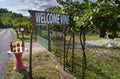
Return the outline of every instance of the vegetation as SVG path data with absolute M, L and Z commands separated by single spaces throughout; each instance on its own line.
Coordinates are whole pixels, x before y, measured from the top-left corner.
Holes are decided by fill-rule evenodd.
M 33 79 L 62 79 L 60 75 L 59 74 L 59 73 L 52 62 L 52 60 L 50 56 L 50 54 L 43 52 L 35 52 L 33 55 L 33 61 L 32 59 L 33 65 L 33 69 L 32 67 L 33 71 Z M 14 60 L 13 62 L 13 58 L 12 56 L 11 61 L 9 61 L 7 75 L 6 74 L 6 79 L 12 79 L 10 78 L 19 79 L 29 79 L 29 72 L 28 68 L 29 64 L 28 61 L 29 63 L 29 56 L 27 55 L 23 57 L 23 63 L 25 64 L 26 68 L 26 70 L 24 71 L 17 72 L 13 71 L 13 68 L 15 64 L 14 62 L 13 64 Z
M 15 32 L 16 30 L 17 38 L 19 38 L 19 33 L 18 35 L 19 32 L 23 33 L 23 32 L 27 34 L 30 33 L 30 29 L 31 23 L 30 25 L 29 18 L 25 16 L 24 16 L 21 14 L 17 14 L 7 10 L 7 9 L 0 8 L 0 28 L 14 28 Z M 23 29 L 24 27 L 24 31 L 22 32 L 20 31 L 22 26 Z M 23 36 L 24 38 L 24 33 Z
M 99 28 L 100 32 L 100 37 L 105 37 L 106 32 L 112 33 L 114 39 L 115 36 L 116 38 L 117 32 L 119 32 L 120 26 L 119 25 L 120 21 L 119 23 L 120 16 L 119 18 L 120 11 L 119 13 L 120 5 L 120 1 L 118 0 L 108 0 L 110 1 L 104 0 L 106 1 L 102 0 L 101 1 L 99 0 L 96 2 L 100 5 L 98 7 L 99 11 L 95 14 L 94 13 L 93 20 L 95 25 Z
M 64 65 L 64 70 L 66 65 L 69 71 L 71 71 L 70 68 L 72 68 L 72 72 L 74 72 L 73 74 L 75 75 L 77 79 L 82 78 L 80 79 L 85 79 L 85 77 L 88 79 L 113 79 L 120 78 L 119 73 L 118 75 L 119 69 L 119 57 L 117 57 L 118 53 L 118 49 L 107 49 L 103 47 L 102 48 L 94 49 L 89 49 L 85 50 L 86 35 L 87 37 L 86 32 L 87 32 L 91 30 L 95 30 L 95 32 L 99 34 L 100 37 L 105 37 L 107 32 L 109 38 L 114 39 L 112 38 L 118 37 L 118 35 L 120 28 L 120 0 L 98 0 L 94 1 L 84 0 L 80 3 L 79 1 L 67 0 L 57 0 L 58 4 L 62 5 L 62 8 L 58 6 L 59 7 L 52 7 L 45 10 L 47 11 L 51 11 L 68 14 L 70 15 L 70 25 L 64 26 L 64 28 L 60 27 L 63 25 L 53 25 L 53 28 L 51 28 L 52 30 L 57 32 L 60 31 L 64 34 L 64 43 L 66 42 L 65 39 L 66 41 L 65 36 L 66 38 L 67 34 L 70 34 L 71 40 L 69 41 L 72 41 L 72 45 L 71 49 L 66 53 L 65 54 L 66 49 L 65 51 L 66 44 L 64 44 L 64 63 L 61 60 L 62 56 L 61 52 L 63 51 L 60 46 L 59 50 L 58 48 L 57 50 L 53 48 L 55 50 L 55 54 L 59 61 Z M 1 28 L 9 27 L 13 27 L 15 29 L 18 39 L 19 37 L 18 29 L 19 31 L 20 27 L 22 27 L 28 30 L 27 31 L 26 33 L 29 33 L 31 24 L 29 23 L 28 18 L 29 17 L 25 17 L 20 14 L 13 13 L 8 11 L 5 9 L 0 9 L 0 24 Z M 77 38 L 80 42 L 82 51 L 80 50 L 74 50 L 75 48 L 74 43 L 75 45 L 75 35 L 76 33 L 80 33 L 79 34 Z M 46 35 L 46 32 L 45 31 L 41 32 L 45 35 Z M 41 60 L 41 58 L 39 59 L 35 59 L 36 61 Z M 44 78 L 45 74 L 41 77 L 44 79 L 45 77 Z M 39 70 L 40 67 L 39 67 L 35 69 L 38 70 Z M 22 33 L 22 37 L 24 38 L 24 36 Z M 39 75 L 37 78 L 41 78 Z M 56 26 L 59 28 L 54 28 Z M 68 45 L 68 47 L 71 46 L 71 45 Z M 62 42 L 58 42 L 56 43 L 60 43 Z M 37 71 L 40 73 L 42 72 Z M 34 75 L 37 76 L 37 74 Z M 61 30 L 62 29 L 63 29 L 65 30 Z M 79 74 L 82 73 L 81 75 Z M 115 67 L 114 65 L 115 63 Z
M 8 63 L 8 67 L 6 75 L 6 79 L 11 79 L 11 75 L 15 72 L 13 72 L 14 65 L 15 63 L 13 61 L 13 57 L 11 57 L 9 62 Z
M 88 48 L 85 50 L 86 52 L 87 63 L 86 74 L 85 73 L 86 79 L 115 79 L 120 78 L 119 74 L 118 71 L 119 73 L 118 67 L 119 69 L 119 61 L 120 63 L 119 58 L 120 54 L 119 53 L 119 48 L 108 48 L 104 46 L 100 47 L 99 49 L 99 47 L 95 48 Z M 72 49 L 69 50 L 70 55 L 69 53 L 68 57 L 69 55 L 68 59 L 69 59 L 67 63 L 67 67 L 66 69 L 67 71 L 72 73 L 76 78 L 77 79 L 81 79 L 82 75 L 82 62 L 81 64 L 82 58 L 82 50 L 80 50 L 76 48 L 75 51 L 75 58 L 74 62 L 75 60 L 74 67 L 74 72 L 71 72 L 71 57 Z M 62 47 L 59 47 L 64 45 L 61 42 L 60 45 L 56 45 L 58 46 L 56 51 L 55 54 L 56 58 L 60 61 L 61 64 L 63 64 L 63 60 L 60 59 L 63 59 L 63 51 Z
M 76 22 L 73 24 L 76 24 L 76 29 L 80 30 L 79 29 L 78 27 L 81 25 L 85 25 L 86 27 L 86 31 L 89 31 L 94 29 L 97 33 L 101 34 L 98 36 L 102 37 L 105 37 L 106 33 L 110 34 L 110 38 L 112 36 L 114 38 L 118 36 L 118 33 L 120 29 L 120 14 L 119 16 L 120 12 L 119 13 L 120 5 L 120 1 L 118 0 L 95 0 L 97 1 L 82 0 L 84 1 L 80 3 L 77 1 L 67 0 L 63 1 L 65 0 L 58 0 L 56 1 L 64 7 L 65 8 L 58 7 L 60 6 L 48 8 L 47 11 L 51 11 L 55 12 L 71 14 L 73 19 Z M 70 27 L 69 25 L 68 27 Z
M 110 33 L 112 34 L 108 37 L 112 39 L 116 37 L 117 33 L 118 31 L 119 33 L 119 17 L 118 17 L 120 13 L 119 13 L 120 1 L 118 0 L 98 0 L 93 2 L 88 0 L 83 0 L 83 2 L 81 3 L 77 1 L 67 0 L 57 0 L 57 1 L 63 8 L 56 7 L 50 8 L 48 9 L 57 12 L 66 13 L 70 15 L 70 26 L 65 27 L 68 28 L 63 32 L 64 34 L 64 62 L 63 64 L 65 68 L 65 62 L 68 61 L 68 53 L 65 52 L 66 46 L 65 37 L 68 32 L 70 33 L 71 32 L 72 46 L 72 54 L 71 59 L 72 65 L 71 63 L 72 70 L 73 72 L 74 56 L 74 46 L 75 40 L 74 35 L 75 33 L 79 33 L 79 37 L 81 46 L 83 53 L 82 61 L 82 78 L 80 79 L 85 79 L 85 73 L 87 65 L 86 58 L 85 47 L 85 43 L 86 39 L 85 37 L 86 31 L 89 31 L 89 29 L 87 28 L 98 29 L 99 32 L 97 33 L 100 33 L 100 37 L 105 37 L 106 33 Z M 70 31 L 66 31 L 69 30 L 71 30 Z M 66 61 L 65 59 L 66 57 Z

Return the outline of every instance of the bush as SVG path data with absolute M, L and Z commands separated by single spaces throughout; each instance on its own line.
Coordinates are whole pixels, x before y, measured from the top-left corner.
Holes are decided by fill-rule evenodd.
M 110 34 L 107 36 L 111 39 L 114 39 L 116 37 L 112 34 Z

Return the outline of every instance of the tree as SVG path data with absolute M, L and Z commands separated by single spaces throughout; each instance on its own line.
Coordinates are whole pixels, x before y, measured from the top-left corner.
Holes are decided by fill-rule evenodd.
M 85 79 L 85 72 L 87 64 L 86 60 L 85 47 L 85 34 L 86 28 L 90 28 L 89 27 L 94 25 L 95 26 L 100 30 L 100 37 L 104 37 L 106 32 L 107 31 L 111 32 L 115 37 L 116 33 L 120 27 L 119 25 L 120 19 L 120 15 L 119 17 L 120 11 L 119 13 L 120 7 L 120 1 L 118 0 L 98 0 L 95 2 L 94 2 L 87 0 L 83 0 L 83 2 L 81 3 L 77 1 L 67 0 L 57 0 L 57 1 L 61 6 L 62 4 L 63 13 L 65 13 L 69 14 L 71 19 L 70 22 L 71 25 L 68 27 L 66 28 L 70 28 L 70 29 L 73 34 L 73 43 L 74 41 L 74 33 L 79 31 L 80 35 L 80 43 L 83 51 L 82 68 L 82 79 Z M 74 44 L 73 47 L 74 49 Z M 73 53 L 74 55 L 74 50 Z M 73 60 L 74 56 L 72 59 Z
M 106 33 L 107 32 L 113 33 L 112 34 L 114 38 L 119 28 L 118 14 L 119 15 L 120 14 L 119 9 L 118 1 L 119 2 L 118 0 L 98 0 L 97 3 L 99 5 L 99 9 L 98 13 L 95 14 L 93 19 L 94 23 L 100 31 L 100 37 L 105 37 Z
M 94 5 L 94 3 L 87 1 L 89 0 L 84 0 L 83 3 L 79 3 L 78 1 L 66 0 L 65 1 L 61 0 L 58 0 L 56 1 L 64 7 L 63 12 L 64 10 L 64 12 L 69 14 L 70 16 L 70 27 L 73 34 L 73 44 L 74 42 L 74 33 L 77 31 L 79 31 L 80 35 L 80 42 L 82 49 L 83 53 L 82 62 L 82 78 L 80 79 L 85 79 L 85 72 L 87 64 L 86 60 L 85 45 L 85 39 L 86 41 L 85 36 L 85 28 L 92 25 L 93 24 L 92 20 L 93 14 L 94 16 L 94 12 L 93 8 L 97 6 Z M 73 50 L 73 55 L 71 56 L 74 56 L 74 49 Z M 71 59 L 73 60 L 74 57 Z M 74 44 L 73 47 L 74 48 Z
M 62 7 L 56 6 L 55 6 L 45 9 L 45 11 L 54 12 L 62 13 L 63 12 L 61 8 Z
M 0 13 L 7 13 L 9 11 L 7 9 L 1 8 L 0 9 Z
M 27 34 L 29 30 L 30 32 L 30 27 L 31 25 L 29 21 L 29 18 L 24 16 L 21 14 L 14 13 L 10 11 L 9 11 L 6 9 L 0 8 L 0 27 L 4 28 L 7 27 L 11 27 L 15 29 L 17 36 L 18 39 L 19 37 L 19 31 L 20 27 L 24 27 L 27 31 Z M 22 31 L 22 35 L 24 39 L 24 35 Z
M 71 5 L 73 5 L 73 2 L 69 0 L 64 1 L 60 0 L 58 0 L 56 1 L 64 7 L 64 8 L 62 13 L 66 13 L 70 15 L 70 27 L 67 27 L 65 28 L 72 29 L 71 31 L 72 33 L 72 41 L 73 39 L 72 43 L 73 42 L 72 46 L 73 44 L 72 49 L 72 59 L 71 57 L 72 63 L 72 70 L 73 72 L 74 64 L 74 43 L 75 41 L 74 36 L 75 30 L 74 32 L 75 23 L 73 19 L 75 13 L 73 12 L 74 8 L 75 7 Z M 65 63 L 67 59 L 66 57 L 69 57 L 67 56 L 68 52 L 66 55 L 65 48 L 67 46 L 64 46 L 64 71 L 65 69 Z M 65 39 L 66 33 L 67 29 L 64 33 L 64 37 Z M 64 41 L 65 41 L 65 40 L 64 39 Z M 65 44 L 64 43 L 64 45 L 65 45 Z M 65 60 L 65 58 L 66 58 L 66 59 Z
M 17 36 L 17 38 L 19 38 L 19 34 L 18 33 L 21 27 L 23 27 L 25 29 L 30 31 L 30 23 L 28 17 L 26 17 L 20 14 L 13 13 L 12 18 L 13 18 L 15 19 L 12 19 L 11 24 L 12 22 L 12 25 L 16 32 Z M 24 36 L 23 32 L 21 32 L 22 34 L 23 39 L 24 37 Z

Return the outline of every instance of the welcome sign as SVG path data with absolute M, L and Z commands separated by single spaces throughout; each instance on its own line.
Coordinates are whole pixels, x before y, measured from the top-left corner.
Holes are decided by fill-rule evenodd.
M 70 21 L 69 16 L 70 15 L 57 13 L 49 12 L 41 11 L 37 11 L 29 10 L 29 12 L 31 16 L 31 18 L 30 19 L 33 24 L 69 24 L 69 19 Z

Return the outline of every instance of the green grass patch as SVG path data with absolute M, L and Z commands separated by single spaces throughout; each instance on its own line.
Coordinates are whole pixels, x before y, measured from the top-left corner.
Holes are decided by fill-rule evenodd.
M 31 56 L 33 57 L 32 60 L 32 68 L 33 74 L 32 72 L 33 76 L 33 79 L 62 79 L 58 71 L 55 67 L 52 62 L 52 60 L 49 54 L 47 53 L 35 52 L 37 53 L 35 53 Z M 9 68 L 7 72 L 8 74 L 7 73 L 7 78 L 5 79 L 10 79 L 12 75 L 13 77 L 14 75 L 14 79 L 29 79 L 29 56 L 25 56 L 24 55 L 23 60 L 24 65 L 25 63 L 26 69 L 27 70 L 18 72 L 13 71 L 13 65 L 14 65 L 13 61 L 9 61 L 8 68 Z M 14 74 L 10 73 L 13 72 L 14 72 Z
M 108 38 L 101 38 L 100 39 L 99 34 L 93 34 L 87 33 L 86 36 L 86 40 L 97 40 L 106 39 Z M 75 34 L 75 39 L 76 41 L 80 41 L 79 34 Z M 66 38 L 66 40 L 70 40 L 70 35 L 67 35 Z
M 6 79 L 11 79 L 12 76 L 11 75 L 15 72 L 13 70 L 14 66 L 13 57 L 11 57 L 8 63 L 8 67 L 6 75 Z
M 22 39 L 27 42 L 31 41 L 30 40 L 30 34 L 25 34 L 24 32 L 24 40 L 22 36 L 22 34 L 23 33 L 19 32 L 19 38 L 17 39 L 22 40 Z
M 22 40 L 23 38 L 22 37 L 22 33 L 20 32 L 18 32 L 19 36 L 19 38 L 17 38 L 17 35 L 14 29 L 12 29 L 12 31 L 14 35 L 14 40 Z M 29 42 L 30 40 L 30 33 L 28 34 L 24 33 L 24 40 L 25 42 Z M 35 38 L 35 34 L 33 34 L 33 41 L 35 42 L 36 41 Z
M 108 38 L 101 38 L 100 39 L 99 34 L 86 34 L 86 40 L 97 40 L 106 39 Z
M 86 75 L 86 79 L 119 79 L 120 77 L 119 73 L 120 71 L 120 56 L 119 49 L 115 48 L 117 49 L 108 49 L 98 48 L 88 49 L 87 47 L 86 51 L 87 59 L 87 66 Z M 71 73 L 77 78 L 75 79 L 80 79 L 82 74 L 82 66 L 81 68 L 82 62 L 81 63 L 82 59 L 82 51 L 77 49 L 75 51 L 75 58 L 74 62 L 75 60 L 74 67 L 74 72 Z M 59 48 L 55 54 L 55 55 L 59 62 L 60 61 L 62 64 L 63 60 L 60 58 L 63 58 L 63 49 L 61 49 Z M 71 72 L 71 55 L 68 55 L 69 57 L 67 66 L 68 72 Z M 69 50 L 69 54 L 71 54 L 71 50 Z

